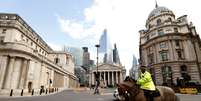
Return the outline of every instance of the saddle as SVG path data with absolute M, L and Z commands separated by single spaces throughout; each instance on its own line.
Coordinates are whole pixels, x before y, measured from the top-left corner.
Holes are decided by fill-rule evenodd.
M 160 93 L 158 89 L 157 89 L 154 91 L 144 90 L 144 94 L 148 100 L 149 101 L 153 101 L 153 98 L 156 97 L 160 96 Z
M 151 92 L 151 96 L 156 97 L 160 96 L 160 93 L 158 89 L 156 87 L 156 90 Z

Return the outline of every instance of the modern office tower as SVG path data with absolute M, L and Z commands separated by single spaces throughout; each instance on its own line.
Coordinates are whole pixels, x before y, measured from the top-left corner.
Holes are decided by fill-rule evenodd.
M 82 66 L 88 73 L 89 71 L 90 66 L 89 68 L 90 65 L 90 53 L 88 51 L 88 47 L 84 47 L 82 48 L 83 50 L 83 57 L 82 62 L 83 60 L 82 65 Z
M 100 46 L 99 51 L 100 60 L 102 60 L 99 62 L 108 63 L 112 64 L 113 62 L 113 56 L 111 55 L 113 55 L 112 51 L 112 47 L 110 42 L 109 37 L 107 34 L 107 30 L 105 29 L 103 32 L 103 33 L 99 41 Z
M 113 63 L 117 64 L 121 64 L 119 56 L 117 46 L 116 48 L 116 44 L 114 44 L 113 55 Z
M 137 80 L 138 79 L 139 71 L 139 65 L 137 64 L 137 60 L 134 54 L 133 56 L 133 60 L 131 70 L 130 68 L 129 74 L 133 79 Z
M 75 67 L 78 68 L 76 67 L 81 67 L 82 65 L 82 63 L 83 59 L 82 61 L 83 57 L 83 52 L 81 48 L 66 46 L 64 46 L 63 49 L 63 51 L 67 52 L 73 55 L 75 63 Z

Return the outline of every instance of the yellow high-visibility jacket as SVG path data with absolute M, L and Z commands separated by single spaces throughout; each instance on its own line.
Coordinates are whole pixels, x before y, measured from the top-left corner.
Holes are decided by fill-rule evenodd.
M 141 86 L 140 87 L 141 89 L 150 90 L 155 90 L 156 88 L 154 84 L 150 73 L 146 71 L 144 72 L 146 73 L 142 73 L 142 71 L 138 80 L 137 79 L 137 84 Z

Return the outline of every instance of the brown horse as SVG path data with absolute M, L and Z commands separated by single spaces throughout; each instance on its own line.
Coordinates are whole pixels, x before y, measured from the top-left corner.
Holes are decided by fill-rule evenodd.
M 122 101 L 148 101 L 144 94 L 143 90 L 141 89 L 140 88 L 132 78 L 127 78 L 127 80 L 122 83 L 118 84 L 117 85 L 118 89 L 117 87 L 119 94 L 119 100 Z M 159 89 L 160 95 L 161 96 L 155 97 L 154 96 L 154 101 L 179 101 L 178 97 L 176 96 L 174 91 L 171 88 L 163 86 L 157 86 L 158 91 Z

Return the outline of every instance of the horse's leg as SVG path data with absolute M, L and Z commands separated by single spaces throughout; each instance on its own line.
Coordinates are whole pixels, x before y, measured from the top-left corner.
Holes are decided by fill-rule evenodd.
M 161 96 L 157 97 L 154 97 L 154 101 L 162 101 L 162 100 Z
M 132 100 L 129 101 L 149 101 L 146 99 L 146 95 L 145 97 L 143 90 L 140 90 L 140 92 L 136 97 L 132 97 Z

